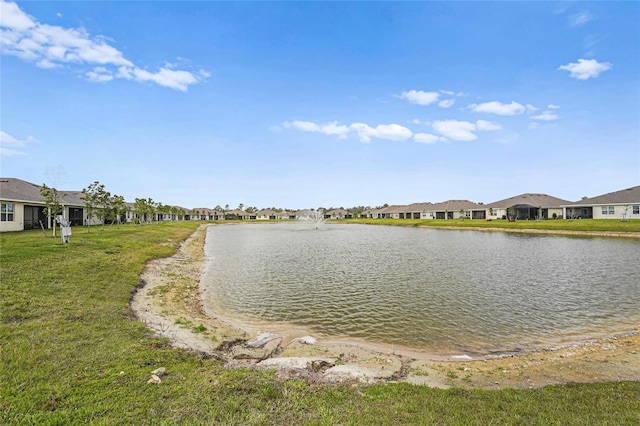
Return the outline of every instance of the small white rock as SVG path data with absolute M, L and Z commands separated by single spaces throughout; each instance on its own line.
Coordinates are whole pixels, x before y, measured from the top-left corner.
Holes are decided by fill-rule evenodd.
M 474 359 L 470 356 L 465 354 L 463 355 L 455 355 L 451 357 L 452 359 L 463 360 L 472 360 Z
M 147 383 L 152 384 L 160 384 L 161 382 L 161 378 L 156 375 L 152 375 L 150 379 L 147 382 Z
M 163 367 L 161 367 L 157 369 L 152 371 L 151 374 L 159 377 L 163 377 L 165 375 L 166 369 Z
M 313 345 L 317 343 L 317 340 L 311 336 L 304 336 L 299 338 L 299 340 L 303 343 L 310 345 Z

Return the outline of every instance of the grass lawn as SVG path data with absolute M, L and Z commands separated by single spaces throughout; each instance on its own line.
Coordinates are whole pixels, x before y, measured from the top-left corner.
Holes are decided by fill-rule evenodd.
M 0 424 L 233 424 L 377 424 L 537 424 L 541 425 L 640 424 L 640 382 L 601 383 L 546 387 L 541 389 L 489 391 L 455 389 L 443 390 L 405 384 L 357 385 L 350 383 L 333 386 L 311 384 L 303 381 L 277 379 L 273 373 L 225 369 L 221 362 L 170 347 L 165 340 L 153 337 L 144 324 L 131 319 L 128 303 L 130 294 L 139 282 L 139 275 L 148 260 L 172 255 L 180 242 L 194 231 L 199 224 L 182 222 L 137 226 L 111 227 L 104 231 L 74 228 L 70 244 L 62 245 L 59 239 L 45 238 L 40 230 L 0 234 Z M 168 372 L 160 385 L 147 384 L 151 371 L 164 366 Z M 590 224 L 600 226 L 598 221 L 546 221 L 541 223 Z M 629 226 L 632 232 L 640 231 L 640 222 L 616 222 L 615 226 Z M 477 221 L 448 221 L 463 226 Z
M 448 220 L 430 219 L 350 219 L 341 221 L 341 222 L 406 226 L 443 227 L 495 228 L 502 229 L 524 230 L 529 229 L 537 230 L 560 231 L 599 232 L 609 232 L 613 233 L 624 232 L 640 233 L 640 220 L 635 219 L 624 221 L 608 219 L 551 220 L 532 221 L 524 220 L 510 222 L 506 220 L 495 220 L 489 221 L 476 219 L 472 220 L 468 219 L 464 220 L 454 219 Z

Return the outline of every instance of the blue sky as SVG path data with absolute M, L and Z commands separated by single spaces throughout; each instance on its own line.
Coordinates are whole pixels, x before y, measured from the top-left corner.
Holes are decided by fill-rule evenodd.
M 295 208 L 395 204 L 463 199 L 487 203 L 526 192 L 544 193 L 572 201 L 640 184 L 640 2 L 275 2 L 1 2 L 1 175 L 78 191 L 96 180 L 131 202 L 136 196 L 190 208 L 220 205 Z

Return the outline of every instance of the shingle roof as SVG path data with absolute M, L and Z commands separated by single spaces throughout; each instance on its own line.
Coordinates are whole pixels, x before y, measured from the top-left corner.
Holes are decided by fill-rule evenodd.
M 428 202 L 419 202 L 417 203 L 413 203 L 407 206 L 405 206 L 405 212 L 419 212 L 430 211 L 433 205 L 432 203 Z
M 3 200 L 35 202 L 41 203 L 43 202 L 43 198 L 40 193 L 40 186 L 15 178 L 0 178 L 0 196 Z
M 3 200 L 21 202 L 27 202 L 43 204 L 44 200 L 40 192 L 41 185 L 38 185 L 15 178 L 0 178 L 0 196 Z M 81 198 L 84 194 L 80 191 L 66 191 L 58 190 L 61 204 L 68 205 L 83 206 L 84 202 Z
M 581 200 L 574 203 L 568 203 L 565 205 L 581 205 L 604 204 L 640 204 L 640 186 L 633 187 L 613 192 Z
M 407 207 L 407 205 L 391 205 L 389 206 L 378 210 L 378 213 L 397 213 L 404 212 Z
M 448 200 L 443 202 L 435 204 L 431 206 L 430 211 L 448 211 L 453 212 L 461 210 L 471 210 L 484 209 L 484 207 L 477 204 L 468 200 Z
M 571 204 L 571 201 L 561 199 L 545 194 L 532 194 L 528 193 L 519 195 L 502 200 L 487 204 L 483 206 L 484 209 L 495 208 L 507 208 L 518 205 L 547 208 L 552 207 L 559 207 L 563 205 Z

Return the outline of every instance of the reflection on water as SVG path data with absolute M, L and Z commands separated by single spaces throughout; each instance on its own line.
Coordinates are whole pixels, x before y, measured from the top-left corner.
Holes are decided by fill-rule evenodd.
M 640 269 L 637 264 L 640 254 L 640 245 L 637 241 L 597 238 L 583 238 L 360 225 L 325 225 L 317 230 L 300 223 L 290 224 L 256 224 L 208 227 L 206 253 L 210 260 L 202 280 L 206 290 L 205 308 L 211 311 L 254 321 L 290 322 L 324 334 L 356 337 L 372 341 L 429 349 L 434 352 L 463 351 L 482 354 L 570 342 L 635 327 L 640 319 Z

